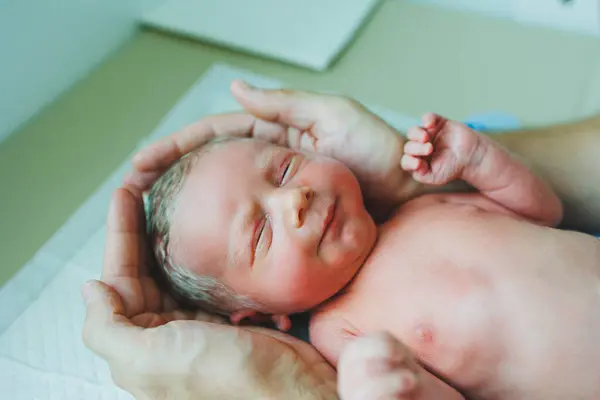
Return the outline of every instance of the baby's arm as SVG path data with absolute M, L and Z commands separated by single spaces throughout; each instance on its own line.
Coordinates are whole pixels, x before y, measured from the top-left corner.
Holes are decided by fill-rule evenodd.
M 560 200 L 548 184 L 531 172 L 527 166 L 490 139 L 474 131 L 461 123 L 448 120 L 434 114 L 428 114 L 423 117 L 423 127 L 412 128 L 408 133 L 409 141 L 405 146 L 405 154 L 402 160 L 402 166 L 407 170 L 413 171 L 413 178 L 426 184 L 443 185 L 455 179 L 462 179 L 490 199 L 511 211 L 542 225 L 555 226 L 559 224 L 562 218 L 562 205 Z
M 332 365 L 336 366 L 338 371 L 338 391 L 342 400 L 369 400 L 381 398 L 390 398 L 402 400 L 465 400 L 460 393 L 424 369 L 400 341 L 388 334 L 383 333 L 362 337 L 343 319 L 328 315 L 311 319 L 310 334 L 311 342 Z

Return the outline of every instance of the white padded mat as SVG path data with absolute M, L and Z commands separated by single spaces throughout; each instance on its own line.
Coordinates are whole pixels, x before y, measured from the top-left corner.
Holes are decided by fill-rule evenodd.
M 84 308 L 80 296 L 80 288 L 86 280 L 99 277 L 104 242 L 104 222 L 111 192 L 119 186 L 123 175 L 129 168 L 129 162 L 125 162 L 86 202 L 19 272 L 16 276 L 0 289 L 0 392 L 2 398 L 14 400 L 48 399 L 65 400 L 127 399 L 131 396 L 113 386 L 106 364 L 85 348 L 81 340 L 81 329 L 84 316 Z M 198 81 L 167 115 L 153 133 L 139 144 L 138 148 L 206 115 L 240 109 L 227 90 L 232 79 L 242 78 L 256 85 L 266 87 L 279 87 L 279 82 L 244 71 L 234 69 L 225 65 L 215 65 Z M 390 123 L 402 130 L 416 123 L 415 119 L 396 114 L 387 110 L 371 107 Z

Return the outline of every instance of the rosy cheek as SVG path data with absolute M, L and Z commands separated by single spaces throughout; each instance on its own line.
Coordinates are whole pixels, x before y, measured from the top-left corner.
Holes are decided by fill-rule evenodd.
M 299 265 L 295 262 L 288 262 L 284 264 L 280 264 L 276 271 L 273 271 L 274 279 L 275 281 L 279 282 L 279 285 L 283 290 L 295 288 L 305 285 L 308 277 L 308 273 Z
M 314 270 L 308 265 L 308 260 L 303 256 L 291 253 L 288 257 L 285 257 L 275 264 L 270 272 L 270 281 L 278 287 L 278 291 L 284 296 L 290 296 L 295 297 L 305 291 L 307 288 L 312 286 L 317 277 L 310 271 Z

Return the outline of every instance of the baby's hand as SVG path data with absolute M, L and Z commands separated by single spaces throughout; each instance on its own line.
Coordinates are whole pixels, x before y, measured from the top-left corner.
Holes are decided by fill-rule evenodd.
M 460 122 L 452 121 L 432 113 L 428 113 L 422 117 L 423 127 L 413 127 L 407 131 L 408 140 L 404 147 L 404 154 L 401 160 L 401 165 L 404 170 L 412 173 L 415 180 L 425 184 L 438 185 L 444 185 L 456 179 L 461 179 L 465 170 L 471 163 L 478 146 L 480 137 L 476 132 Z
M 419 367 L 407 348 L 403 346 L 400 342 L 387 333 L 382 333 L 352 340 L 342 351 L 338 364 L 338 391 L 342 399 L 349 400 L 395 399 L 402 400 L 416 399 L 419 387 Z

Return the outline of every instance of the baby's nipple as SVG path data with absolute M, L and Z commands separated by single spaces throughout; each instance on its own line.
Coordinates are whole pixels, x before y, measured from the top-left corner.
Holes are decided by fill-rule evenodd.
M 431 345 L 434 340 L 434 333 L 433 328 L 431 325 L 424 323 L 420 323 L 415 329 L 416 336 L 419 342 L 424 345 Z

